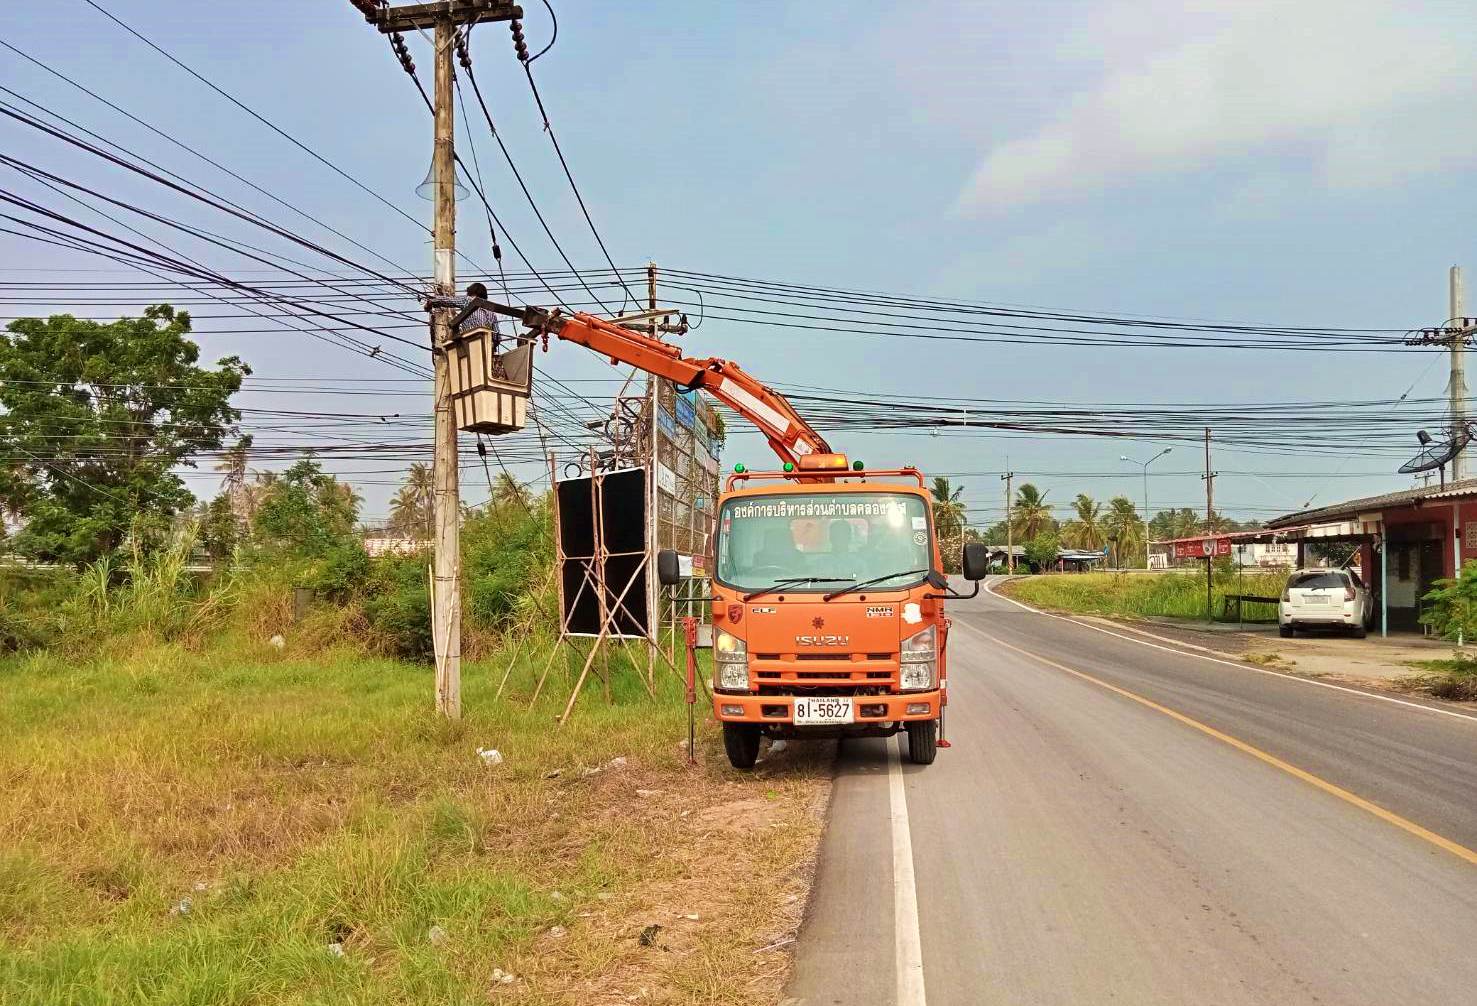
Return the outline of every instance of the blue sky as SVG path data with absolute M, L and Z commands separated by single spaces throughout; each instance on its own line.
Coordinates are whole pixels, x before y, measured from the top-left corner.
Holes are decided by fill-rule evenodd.
M 540 85 L 578 181 L 616 260 L 808 283 L 1094 311 L 1308 325 L 1415 327 L 1444 320 L 1447 265 L 1477 265 L 1472 242 L 1475 80 L 1466 65 L 1477 31 L 1464 5 L 1317 0 L 1223 4 L 1069 0 L 1031 5 L 986 2 L 608 3 L 562 0 L 558 46 L 538 64 Z M 1126 350 L 924 343 L 728 326 L 715 320 L 686 338 L 694 353 L 731 357 L 765 380 L 912 395 L 1154 402 L 1360 399 L 1443 393 L 1445 373 L 1428 355 Z M 264 0 L 243 7 L 167 0 L 112 0 L 105 6 L 419 218 L 430 208 L 412 193 L 429 163 L 429 120 L 385 44 L 346 3 Z M 427 272 L 430 252 L 417 229 L 197 84 L 79 0 L 59 0 L 0 12 L 0 36 L 411 269 Z M 1091 439 L 850 435 L 839 446 L 874 463 L 911 462 L 931 471 L 1041 471 L 1118 471 L 1122 478 L 1033 478 L 1063 504 L 1077 491 L 1140 498 L 1139 473 L 1118 455 L 1149 456 L 1158 446 Z M 602 264 L 551 155 L 503 25 L 484 25 L 473 37 L 481 81 L 505 138 L 558 235 L 582 267 Z M 1262 474 L 1223 477 L 1216 492 L 1225 512 L 1245 516 L 1404 486 L 1401 476 L 1273 478 L 1278 472 L 1377 473 L 1393 467 L 1387 458 L 1283 458 L 1224 453 L 1216 465 Z M 279 219 L 291 216 L 4 52 L 0 83 Z M 210 357 L 236 351 L 263 377 L 395 377 L 369 360 L 287 334 L 200 337 Z M 158 192 L 5 122 L 0 145 L 53 170 L 160 207 Z M 470 127 L 495 205 L 538 266 L 559 264 L 475 122 Z M 16 270 L 110 267 L 0 234 L 0 281 L 32 274 Z M 1202 500 L 1198 453 L 1181 445 L 1151 484 L 1152 507 Z M 610 377 L 610 368 L 573 346 L 557 346 L 540 364 L 565 380 Z M 479 208 L 461 203 L 460 242 L 481 262 L 489 259 Z M 996 507 L 999 482 L 966 477 L 968 500 Z M 727 461 L 765 459 L 757 437 L 733 437 Z M 547 36 L 548 17 L 534 2 L 526 26 L 535 50 Z M 382 513 L 391 486 L 365 485 L 369 513 Z M 374 408 L 409 413 L 425 404 L 404 396 Z M 430 47 L 410 39 L 424 78 Z M 4 187 L 37 192 L 12 174 Z

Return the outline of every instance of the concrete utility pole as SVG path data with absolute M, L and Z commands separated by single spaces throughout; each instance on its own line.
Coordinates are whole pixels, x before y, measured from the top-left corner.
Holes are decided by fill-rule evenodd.
M 457 432 L 450 394 L 448 346 L 452 335 L 450 309 L 437 309 L 432 316 L 435 414 L 434 431 L 434 472 L 435 590 L 432 621 L 436 671 L 436 711 L 454 720 L 461 716 L 460 670 L 461 613 L 459 571 L 459 472 Z M 434 293 L 446 298 L 455 295 L 455 162 L 453 100 L 453 23 L 447 18 L 438 18 L 435 27 L 435 131 L 433 164 L 435 183 L 434 259 Z
M 432 609 L 432 629 L 436 671 L 436 710 L 451 719 L 461 718 L 461 628 L 459 526 L 460 513 L 457 429 L 450 396 L 449 365 L 446 348 L 454 334 L 451 330 L 452 308 L 435 308 L 430 318 L 434 367 L 433 529 L 435 538 Z M 434 296 L 455 296 L 455 178 L 453 42 L 457 28 L 487 21 L 504 21 L 522 18 L 522 8 L 499 0 L 447 0 L 390 7 L 354 0 L 354 4 L 381 33 L 390 35 L 397 46 L 403 46 L 398 33 L 434 29 L 435 87 L 433 172 L 435 205 L 433 237 Z
M 1012 509 L 1013 505 L 1012 490 L 1013 472 L 1008 471 L 1000 477 L 1005 483 L 1005 519 L 1007 530 L 1007 571 L 1013 576 L 1014 570 Z
M 1207 540 L 1215 534 L 1213 503 L 1213 486 L 1215 475 L 1211 467 L 1211 429 L 1207 427 L 1204 434 L 1205 452 L 1205 473 L 1203 477 L 1206 485 L 1206 532 Z M 1206 585 L 1206 618 L 1208 623 L 1213 620 L 1213 555 L 1205 556 L 1207 576 Z
M 659 443 L 658 411 L 660 407 L 658 382 L 655 376 L 648 373 L 646 379 L 648 423 L 646 437 L 650 455 L 645 461 L 647 468 L 648 573 L 647 578 L 651 590 L 650 619 L 658 639 L 665 623 L 661 588 L 653 574 L 656 567 L 656 555 L 660 548 L 660 494 L 657 482 Z M 657 309 L 657 264 L 650 260 L 647 267 L 648 310 L 653 311 Z M 670 612 L 671 630 L 670 650 L 672 662 L 676 661 L 677 643 L 676 621 L 677 613 L 674 588 Z M 657 339 L 658 318 L 653 315 L 647 327 L 648 336 Z
M 1464 371 L 1464 350 L 1469 331 L 1465 318 L 1463 280 L 1461 266 L 1451 266 L 1449 273 L 1449 323 L 1455 330 L 1450 343 L 1450 364 L 1449 391 L 1451 430 L 1453 439 L 1460 438 L 1465 427 L 1467 389 Z M 1452 481 L 1460 481 L 1466 476 L 1463 451 L 1458 451 L 1451 461 Z

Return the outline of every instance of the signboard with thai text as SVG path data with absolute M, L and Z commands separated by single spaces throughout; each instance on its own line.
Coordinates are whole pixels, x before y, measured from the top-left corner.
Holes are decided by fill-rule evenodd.
M 1230 538 L 1205 538 L 1174 542 L 1174 558 L 1179 559 L 1197 559 L 1229 557 L 1232 553 L 1232 544 Z

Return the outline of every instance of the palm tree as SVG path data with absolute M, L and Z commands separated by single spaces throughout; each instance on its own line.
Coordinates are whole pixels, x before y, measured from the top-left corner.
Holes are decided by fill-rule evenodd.
M 332 485 L 337 498 L 347 509 L 353 518 L 357 518 L 358 511 L 363 502 L 363 498 L 350 483 L 333 480 Z
M 257 511 L 279 481 L 279 473 L 272 471 L 258 471 L 253 473 L 253 483 L 244 486 L 242 496 L 246 524 L 250 527 L 254 522 Z
M 966 508 L 961 498 L 963 487 L 952 487 L 949 479 L 944 477 L 935 477 L 931 489 L 933 514 L 938 535 L 942 539 L 954 539 L 959 537 L 966 522 Z
M 390 525 L 404 532 L 430 538 L 432 533 L 434 514 L 434 489 L 432 468 L 422 463 L 413 463 L 405 481 L 390 501 Z
M 1046 494 L 1040 491 L 1032 483 L 1025 483 L 1018 488 L 1016 500 L 1012 508 L 1011 521 L 1015 537 L 1019 541 L 1028 541 L 1035 538 L 1044 531 L 1053 530 L 1056 523 L 1051 515 L 1051 507 L 1045 503 Z
M 495 507 L 516 506 L 526 509 L 528 505 L 528 497 L 527 490 L 506 471 L 499 474 L 495 480 L 492 492 L 492 499 Z
M 1137 565 L 1139 561 L 1135 556 L 1143 546 L 1143 534 L 1144 526 L 1134 504 L 1126 497 L 1121 495 L 1111 498 L 1103 524 L 1108 537 L 1117 541 L 1117 561 L 1120 566 L 1130 563 Z
M 228 501 L 232 511 L 238 521 L 246 521 L 251 508 L 246 485 L 249 457 L 249 449 L 252 443 L 252 437 L 248 435 L 240 437 L 233 446 L 225 451 L 215 466 L 215 470 L 226 474 L 222 486 L 222 493 Z
M 1067 525 L 1063 533 L 1063 539 L 1071 546 L 1086 550 L 1101 550 L 1105 537 L 1102 509 L 1101 505 L 1085 494 L 1079 493 L 1075 499 L 1073 505 L 1075 516 Z

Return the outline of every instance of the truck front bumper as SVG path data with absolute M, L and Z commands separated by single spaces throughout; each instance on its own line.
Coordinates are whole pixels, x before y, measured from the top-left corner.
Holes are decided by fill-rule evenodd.
M 859 695 L 853 697 L 853 723 L 857 725 L 881 725 L 894 722 L 939 719 L 944 695 L 942 689 L 933 691 L 883 695 Z M 713 698 L 714 716 L 721 721 L 793 726 L 793 695 L 741 695 L 714 693 Z

